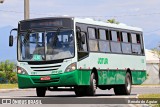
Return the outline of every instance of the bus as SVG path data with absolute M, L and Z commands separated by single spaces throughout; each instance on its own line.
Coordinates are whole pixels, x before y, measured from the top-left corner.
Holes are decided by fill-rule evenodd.
M 18 28 L 11 31 L 10 34 L 15 30 L 18 32 L 17 39 L 17 66 L 18 86 L 20 89 L 31 88 L 36 88 L 36 93 L 38 97 L 44 97 L 47 91 L 70 90 L 74 91 L 77 96 L 92 96 L 96 94 L 96 89 L 98 88 L 102 90 L 110 89 L 114 88 L 115 95 L 129 95 L 131 92 L 132 85 L 136 85 L 141 84 L 145 81 L 146 77 L 146 64 L 144 46 L 143 36 L 143 32 L 141 28 L 133 27 L 122 24 L 113 24 L 105 22 L 92 20 L 93 19 L 85 18 L 84 19 L 73 17 L 52 17 L 48 18 L 39 18 L 19 21 Z M 13 46 L 13 37 L 14 36 L 10 35 L 9 46 Z

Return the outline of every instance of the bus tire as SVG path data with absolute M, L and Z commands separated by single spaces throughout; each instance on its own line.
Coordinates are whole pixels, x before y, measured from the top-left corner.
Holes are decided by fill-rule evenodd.
M 126 75 L 125 80 L 125 84 L 123 85 L 115 86 L 114 89 L 115 95 L 130 95 L 131 91 L 131 86 L 132 82 L 130 73 L 127 72 Z
M 91 73 L 90 81 L 90 85 L 88 86 L 86 92 L 87 90 L 87 95 L 90 96 L 94 96 L 96 94 L 97 82 L 96 78 L 94 73 Z
M 37 97 L 45 97 L 46 92 L 46 88 L 42 87 L 38 87 L 40 88 L 36 88 Z

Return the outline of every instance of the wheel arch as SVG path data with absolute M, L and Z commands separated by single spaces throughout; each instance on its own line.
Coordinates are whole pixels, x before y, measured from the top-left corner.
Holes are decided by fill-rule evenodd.
M 98 84 L 98 72 L 96 68 L 94 67 L 91 72 L 91 74 L 94 73 L 95 75 L 96 81 L 97 79 L 97 86 Z

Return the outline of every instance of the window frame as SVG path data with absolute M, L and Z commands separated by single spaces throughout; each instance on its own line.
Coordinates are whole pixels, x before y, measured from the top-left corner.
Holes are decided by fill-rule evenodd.
M 120 54 L 124 54 L 122 52 L 121 39 L 120 33 L 120 29 L 109 29 L 109 33 L 110 37 L 109 35 L 110 39 L 110 47 L 111 53 Z M 113 52 L 112 49 L 112 43 L 119 43 L 120 45 L 120 51 L 118 52 Z M 113 41 L 112 36 L 112 31 L 115 31 L 116 33 L 116 35 L 117 41 Z M 119 35 L 119 39 L 118 41 L 118 37 Z
M 142 36 L 143 32 L 141 31 L 136 31 L 127 29 L 117 28 L 110 27 L 106 26 L 95 25 L 91 24 L 79 23 L 82 24 L 85 26 L 85 29 L 82 30 L 85 30 L 87 33 L 87 40 L 88 52 L 97 53 L 101 53 L 116 54 L 128 55 L 143 56 L 145 55 L 142 50 L 144 50 L 144 46 L 143 35 Z M 131 35 L 132 33 L 137 34 L 141 35 L 140 36 L 141 44 L 140 43 L 141 47 L 140 45 L 141 49 L 141 54 L 136 54 L 132 53 L 132 39 Z M 114 31 L 118 32 L 117 33 L 117 37 L 119 34 L 120 42 L 119 40 L 120 47 L 120 49 L 121 47 L 120 52 L 116 53 L 118 52 L 113 52 L 111 49 L 111 42 L 118 42 L 116 41 L 112 41 L 111 38 L 111 33 L 109 32 Z M 100 50 L 100 41 L 105 41 L 109 42 L 109 48 L 110 52 L 104 52 Z M 122 47 L 122 43 L 126 43 L 131 45 L 131 54 L 130 52 L 128 53 L 123 52 Z M 89 40 L 93 40 L 97 41 L 96 44 L 97 42 L 96 46 L 98 46 L 98 49 L 95 51 L 90 50 L 89 41 Z M 95 39 L 89 37 L 88 27 L 89 28 L 93 28 L 95 31 Z M 106 39 L 108 38 L 109 40 L 105 40 L 101 39 L 99 30 L 105 30 L 106 34 Z M 128 42 L 123 42 L 121 35 L 121 32 L 123 32 L 127 33 Z
M 132 49 L 131 36 L 130 32 L 126 31 L 120 31 L 121 40 L 121 44 L 122 54 L 127 54 L 132 55 Z M 125 53 L 123 50 L 123 44 L 129 44 L 130 46 L 130 51 L 131 49 L 130 53 Z M 127 35 L 127 41 L 129 42 L 124 42 L 123 39 L 123 33 L 126 33 Z
M 99 52 L 102 53 L 111 53 L 110 39 L 109 34 L 109 29 L 107 29 L 99 27 L 98 30 L 98 35 L 99 39 L 98 40 L 99 48 Z M 101 51 L 100 47 L 100 43 L 101 41 L 108 42 L 109 47 L 107 48 L 109 48 L 109 52 L 107 52 Z M 104 30 L 106 35 L 106 40 L 102 39 L 100 39 L 100 30 Z M 107 38 L 108 38 L 108 39 L 107 40 Z
M 136 55 L 141 56 L 139 55 L 144 55 L 144 48 L 142 48 L 142 45 L 144 47 L 144 44 L 142 44 L 142 40 L 143 42 L 142 38 L 143 39 L 141 34 L 143 33 L 141 32 L 131 32 L 131 35 L 134 34 L 136 35 L 136 43 L 133 43 L 132 36 L 131 37 L 131 43 L 132 51 L 132 55 Z M 137 53 L 137 55 L 133 50 L 133 45 L 139 45 L 140 47 L 140 54 Z M 137 37 L 139 35 L 140 42 L 138 44 Z
M 98 35 L 97 28 L 92 26 L 90 27 L 91 26 L 87 26 L 87 30 L 88 38 L 88 50 L 91 52 L 99 52 L 99 46 L 98 39 Z M 94 51 L 90 49 L 90 40 L 96 41 L 97 43 L 97 51 Z M 91 38 L 90 38 L 89 34 L 89 30 L 90 28 L 95 30 L 95 39 Z

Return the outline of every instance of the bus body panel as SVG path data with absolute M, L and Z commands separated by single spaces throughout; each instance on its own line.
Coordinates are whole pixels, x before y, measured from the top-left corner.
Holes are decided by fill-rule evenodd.
M 137 84 L 142 84 L 147 78 L 146 70 L 142 71 L 139 71 L 135 70 L 131 72 L 132 74 L 132 84 L 133 84 L 137 85 L 135 84 L 139 85 Z
M 125 84 L 126 70 L 105 70 L 107 71 L 102 70 L 102 71 L 97 72 L 99 73 L 98 76 L 98 85 L 116 85 Z M 136 85 L 141 84 L 146 80 L 146 71 L 131 71 L 132 80 L 132 84 L 138 84 Z
M 146 71 L 145 58 L 144 56 L 130 55 L 113 54 L 99 53 L 90 53 L 88 57 L 78 62 L 78 68 L 85 69 L 91 69 L 96 68 L 98 71 L 98 85 L 121 84 L 125 84 L 125 78 L 127 70 L 128 69 L 130 69 L 132 78 L 132 84 L 142 84 L 143 82 L 146 78 Z
M 42 76 L 38 75 L 34 75 L 34 76 L 18 74 L 18 87 L 21 88 L 27 88 L 44 87 L 56 87 L 54 86 L 62 87 L 66 86 L 67 87 L 71 87 L 79 85 L 89 85 L 90 75 L 91 72 L 90 71 L 76 70 L 74 71 L 69 72 L 65 73 L 59 74 L 46 75 L 49 76 L 50 76 L 51 80 L 41 80 L 41 78 L 46 76 L 45 74 L 45 76 L 41 75 Z
M 18 84 L 19 88 L 27 88 L 44 87 L 66 87 L 83 86 L 88 86 L 90 83 L 90 78 L 91 70 L 76 70 L 67 73 L 52 75 L 46 75 L 51 77 L 51 80 L 45 80 L 43 81 L 39 79 L 42 77 L 46 77 L 44 76 L 33 76 L 18 74 Z M 98 73 L 98 86 L 103 85 L 116 85 L 125 84 L 125 78 L 126 72 L 125 70 L 121 71 L 123 70 L 99 70 Z M 146 78 L 146 72 L 144 71 L 132 71 L 132 84 L 142 84 Z

